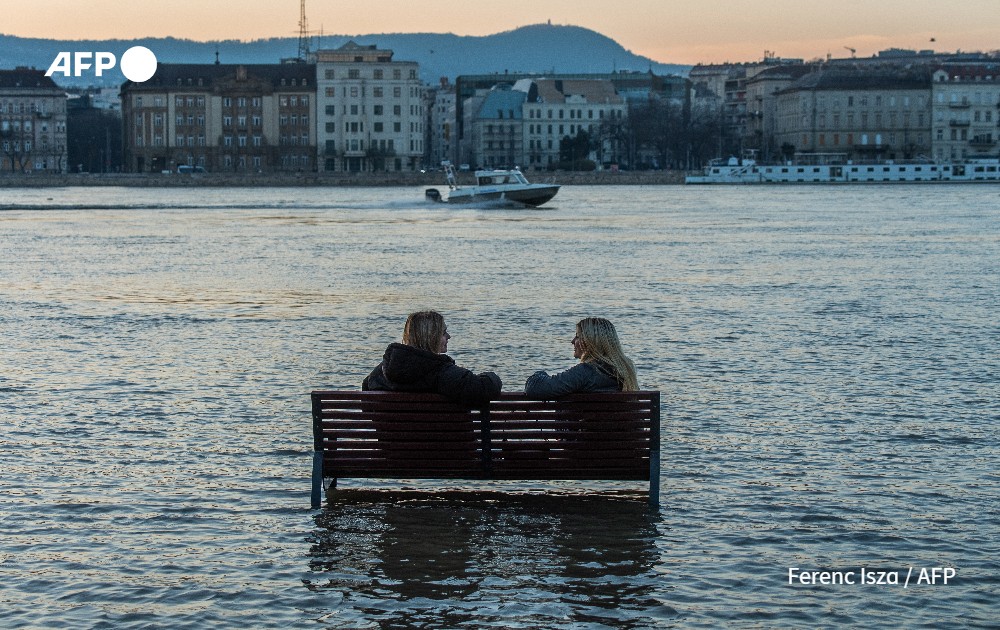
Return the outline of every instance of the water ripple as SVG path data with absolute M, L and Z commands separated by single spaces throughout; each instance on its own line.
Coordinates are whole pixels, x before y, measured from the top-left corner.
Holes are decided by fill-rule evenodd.
M 11 189 L 0 210 L 0 330 L 6 343 L 0 357 L 0 527 L 0 610 L 5 628 L 439 627 L 572 628 L 893 626 L 993 626 L 1000 551 L 997 486 L 1000 355 L 996 354 L 1000 225 L 980 186 L 725 189 L 569 187 L 551 212 L 428 208 L 419 189 L 318 189 L 173 191 Z M 310 388 L 356 388 L 410 312 L 424 307 L 446 312 L 455 360 L 476 370 L 496 370 L 514 391 L 534 369 L 561 370 L 572 364 L 572 324 L 586 314 L 612 317 L 645 386 L 663 392 L 662 511 L 649 514 L 634 483 L 343 482 L 336 502 L 309 510 Z M 790 585 L 790 569 L 885 572 L 951 566 L 959 576 L 948 585 Z

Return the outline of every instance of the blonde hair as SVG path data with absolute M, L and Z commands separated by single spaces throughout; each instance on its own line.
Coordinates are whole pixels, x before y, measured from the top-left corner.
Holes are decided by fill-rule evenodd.
M 614 376 L 620 383 L 623 391 L 638 391 L 638 385 L 636 371 L 633 362 L 626 357 L 622 348 L 615 328 L 609 320 L 602 318 L 585 318 L 576 324 L 576 332 L 584 346 L 581 361 L 591 363 L 600 362 L 611 368 Z
M 423 311 L 413 313 L 409 315 L 404 326 L 402 343 L 411 346 L 436 353 L 440 351 L 441 336 L 447 331 L 443 316 L 434 311 Z

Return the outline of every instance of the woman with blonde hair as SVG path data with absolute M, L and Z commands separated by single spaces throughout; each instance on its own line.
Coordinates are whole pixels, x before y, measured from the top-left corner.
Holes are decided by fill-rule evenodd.
M 578 392 L 638 391 L 638 385 L 634 363 L 625 356 L 615 328 L 609 320 L 602 318 L 585 318 L 576 324 L 576 335 L 573 339 L 574 357 L 580 359 L 579 364 L 565 371 L 551 376 L 544 371 L 537 371 L 528 378 L 525 387 L 525 392 L 530 398 L 545 399 L 554 398 Z
M 383 360 L 363 381 L 361 390 L 378 390 L 438 393 L 463 404 L 473 406 L 485 403 L 499 394 L 502 386 L 500 378 L 493 372 L 476 373 L 456 365 L 454 360 L 446 354 L 450 337 L 443 316 L 434 311 L 423 311 L 410 314 L 403 328 L 402 343 L 391 343 L 384 352 Z

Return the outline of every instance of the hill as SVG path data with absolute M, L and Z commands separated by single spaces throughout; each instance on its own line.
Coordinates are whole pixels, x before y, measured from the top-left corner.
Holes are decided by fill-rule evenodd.
M 311 48 L 338 48 L 348 41 L 393 50 L 395 61 L 418 61 L 424 82 L 436 83 L 441 76 L 453 79 L 458 75 L 514 72 L 563 73 L 607 73 L 619 70 L 651 71 L 657 74 L 686 74 L 690 66 L 660 63 L 632 53 L 610 38 L 589 29 L 576 26 L 537 24 L 487 36 L 460 36 L 452 34 L 378 34 L 351 36 L 335 35 L 313 38 Z M 131 40 L 86 40 L 72 41 L 26 38 L 0 34 L 0 68 L 7 69 L 23 66 L 47 69 L 60 51 L 110 51 L 118 57 L 131 46 L 142 45 L 153 51 L 162 63 L 215 63 L 217 54 L 221 63 L 275 63 L 298 54 L 297 38 L 276 38 L 250 41 L 224 40 L 203 42 L 172 38 L 150 38 Z M 125 80 L 116 67 L 99 79 L 92 76 L 55 78 L 63 86 L 118 85 Z

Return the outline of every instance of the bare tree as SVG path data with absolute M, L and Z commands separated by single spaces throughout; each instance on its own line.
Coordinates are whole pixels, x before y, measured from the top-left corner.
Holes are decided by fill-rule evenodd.
M 0 131 L 0 150 L 9 159 L 11 172 L 26 172 L 27 166 L 30 162 L 33 148 L 30 122 L 26 131 L 21 121 L 15 121 L 12 125 L 6 120 Z

